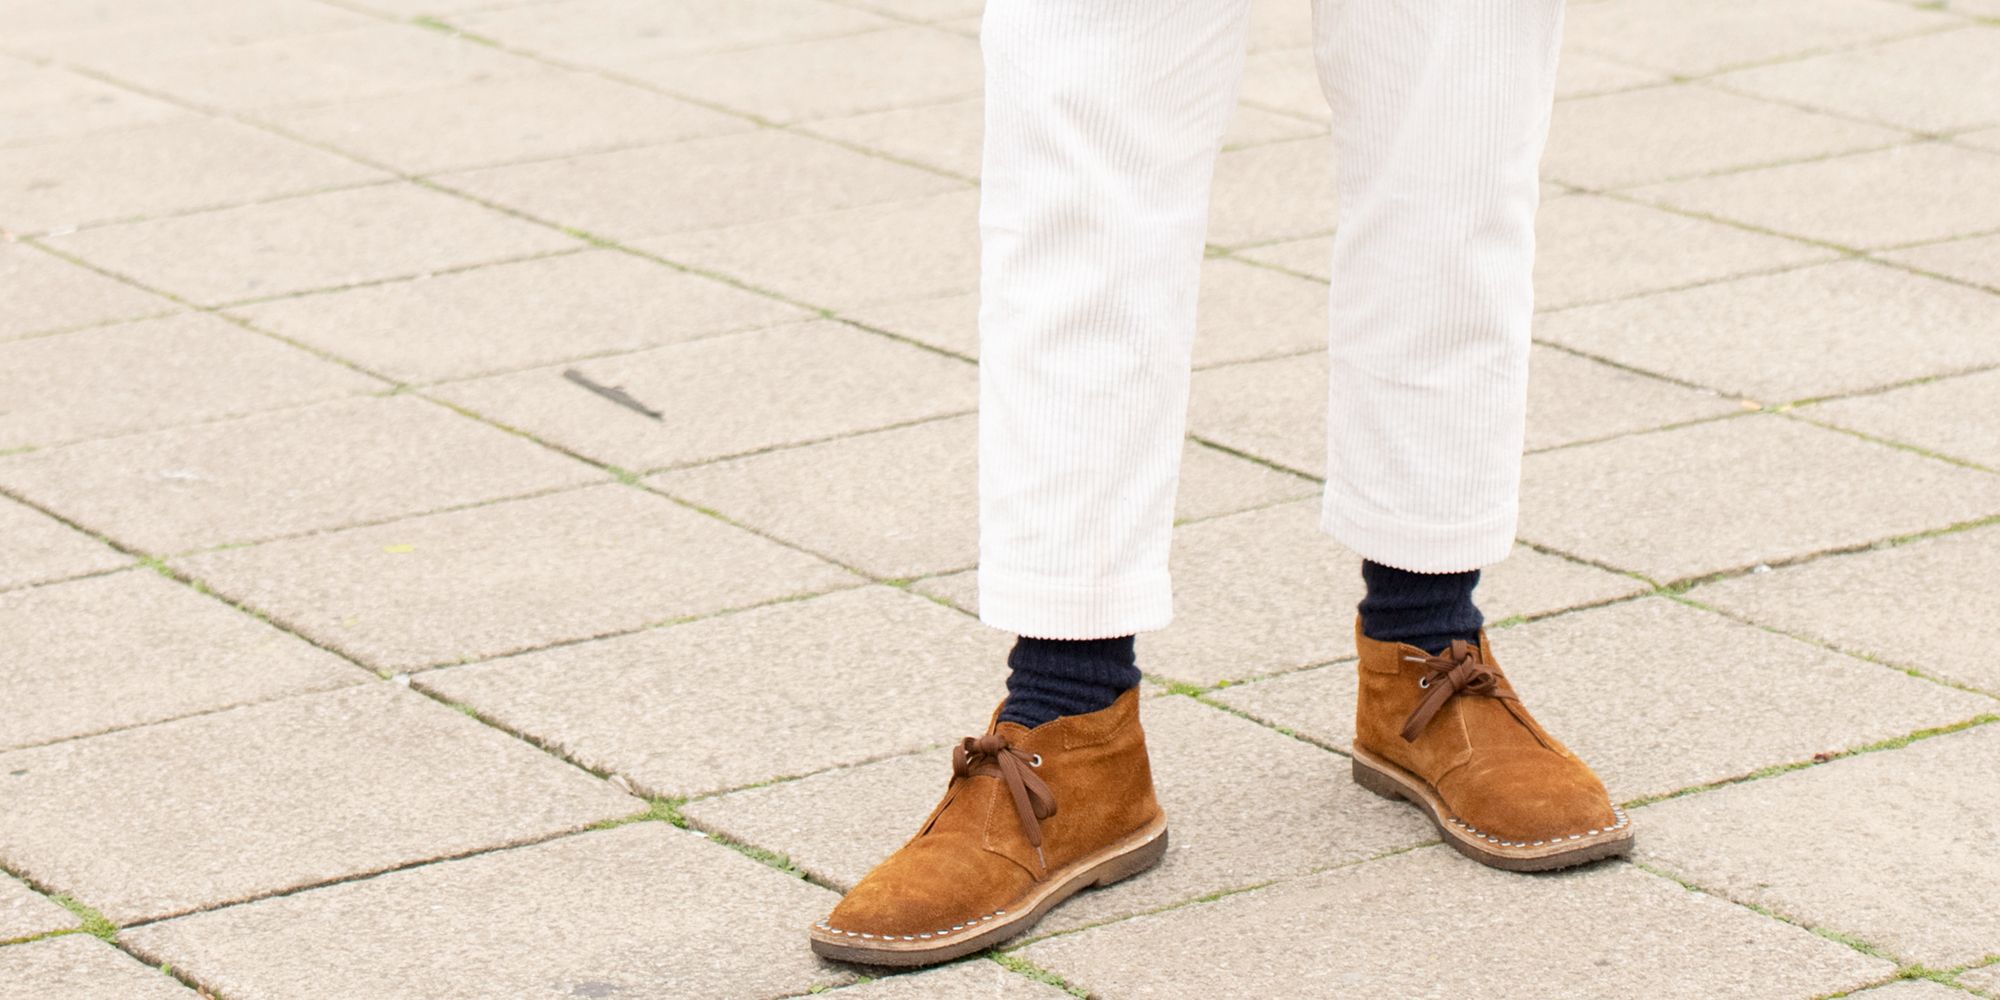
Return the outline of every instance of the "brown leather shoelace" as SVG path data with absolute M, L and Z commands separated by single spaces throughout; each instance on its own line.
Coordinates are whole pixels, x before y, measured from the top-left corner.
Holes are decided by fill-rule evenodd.
M 1056 814 L 1056 802 L 1052 791 L 1033 769 L 1039 758 L 1010 745 L 1004 735 L 996 731 L 980 737 L 965 737 L 953 750 L 953 773 L 960 778 L 981 775 L 1000 777 L 1010 793 L 1022 830 L 1040 858 L 1042 841 L 1040 821 Z
M 1515 694 L 1505 680 L 1484 662 L 1478 647 L 1462 640 L 1454 640 L 1449 647 L 1438 655 L 1420 658 L 1406 655 L 1404 659 L 1425 664 L 1430 670 L 1418 683 L 1427 692 L 1406 721 L 1400 732 L 1405 742 L 1414 742 L 1434 717 L 1452 697 L 1462 692 L 1515 700 Z

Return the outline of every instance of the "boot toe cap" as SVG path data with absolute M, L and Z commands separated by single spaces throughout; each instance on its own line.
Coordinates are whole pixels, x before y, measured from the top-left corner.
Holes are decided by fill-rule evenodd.
M 1574 758 L 1543 752 L 1490 754 L 1447 777 L 1438 791 L 1461 820 L 1483 832 L 1509 840 L 1528 842 L 1565 838 L 1611 828 L 1618 820 L 1605 788 L 1590 768 Z
M 876 937 L 918 937 L 956 934 L 988 921 L 1026 894 L 1033 878 L 1008 858 L 969 844 L 955 844 L 956 836 L 930 836 L 914 841 L 883 862 L 842 898 L 825 922 L 829 931 Z

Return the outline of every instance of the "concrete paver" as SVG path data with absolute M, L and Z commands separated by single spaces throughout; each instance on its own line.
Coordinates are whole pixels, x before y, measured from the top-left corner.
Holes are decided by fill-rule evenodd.
M 2000 553 L 2000 526 L 1987 526 L 1824 559 L 1761 574 L 1750 574 L 1693 588 L 1688 597 L 1765 626 L 1780 629 L 1900 667 L 2000 694 L 2000 663 L 1965 652 L 2000 640 L 2000 594 L 1986 580 Z
M 1626 865 L 1596 866 L 1556 877 L 1530 879 L 1478 866 L 1441 847 L 1431 847 L 1202 904 L 1044 940 L 1019 954 L 1095 995 L 1307 995 L 1536 997 L 1601 994 L 1692 999 L 1724 995 L 1800 998 L 1856 987 L 1888 976 L 1894 965 Z M 1476 961 L 1458 949 L 1415 946 L 1448 926 L 1483 943 Z
M 65 1000 L 199 1000 L 198 995 L 158 969 L 148 968 L 111 945 L 85 934 L 72 934 L 0 949 L 0 1000 L 48 1000 L 57 996 Z
M 1634 814 L 1647 831 L 1639 843 L 1639 859 L 1741 901 L 1763 906 L 1806 925 L 1859 938 L 1905 961 L 1945 968 L 1982 960 L 2000 948 L 2000 913 L 1992 908 L 1990 888 L 2000 876 L 1992 846 L 2000 834 L 2000 725 L 1989 724 L 1896 749 L 1874 752 L 1707 794 L 1666 801 Z
M 1912 379 L 2000 364 L 2000 343 L 1977 332 L 1990 324 L 1991 294 L 1865 262 L 1842 261 L 1556 312 L 1538 317 L 1536 335 L 1543 340 L 1646 371 L 1769 404 L 1859 391 Z
M 1596 195 L 1580 194 L 1547 199 L 1537 217 L 1537 254 L 1535 268 L 1535 300 L 1538 309 L 1549 310 L 1626 298 L 1648 292 L 1691 286 L 1731 277 L 1835 258 L 1837 252 L 1810 244 Z
M 233 122 L 204 119 L 177 119 L 146 127 L 88 134 L 0 150 L 0 226 L 17 233 L 35 233 L 206 210 L 379 181 L 387 176 L 378 170 Z
M 1745 5 L 1727 0 L 1612 0 L 1579 6 L 1571 12 L 1566 25 L 1569 40 L 1580 49 L 1685 76 L 1705 75 L 1722 70 L 1957 26 L 1963 23 L 1939 12 L 1866 0 L 1781 0 Z
M 130 564 L 134 559 L 38 510 L 8 499 L 0 499 L 0 588 L 9 588 L 100 572 Z
M 891 20 L 859 8 L 821 0 L 746 0 L 721 7 L 698 0 L 566 0 L 559 2 L 464 13 L 450 18 L 450 23 L 470 33 L 542 55 L 611 68 L 641 66 L 699 52 L 751 48 L 788 41 L 852 34 L 893 24 Z
M 0 343 L 0 398 L 7 399 L 7 409 L 0 412 L 0 450 L 51 446 L 79 440 L 194 423 L 387 388 L 377 380 L 207 314 L 186 313 L 98 327 L 57 335 Z
M 965 182 L 850 150 L 834 143 L 783 130 L 761 129 L 675 143 L 440 175 L 437 182 L 542 219 L 610 238 L 630 240 L 696 229 L 748 224 L 966 189 Z M 660 191 L 666 177 L 679 189 L 705 192 L 702 198 L 664 198 Z
M 683 796 L 754 784 L 943 742 L 984 723 L 1003 693 L 1005 636 L 923 598 L 878 585 L 633 634 L 424 674 L 419 685 L 591 767 L 621 774 L 652 795 Z M 818 680 L 810 687 L 788 683 L 808 663 Z M 693 726 L 648 725 L 667 718 L 700 718 Z M 848 641 L 855 634 L 875 637 L 861 646 Z
M 30 246 L 0 243 L 0 340 L 165 314 L 179 309 L 176 304 Z
M 541 838 L 636 812 L 644 803 L 515 739 L 394 684 L 377 682 L 0 755 L 0 774 L 10 806 L 0 817 L 0 850 L 9 867 L 50 888 L 86 900 L 115 923 L 130 923 L 416 862 Z
M 0 686 L 8 692 L 9 711 L 0 717 L 0 750 L 51 742 L 306 692 L 328 690 L 362 682 L 369 675 L 337 657 L 156 573 L 139 569 L 0 594 L 0 634 L 9 654 L 0 664 Z
M 69 516 L 77 524 L 140 550 L 166 553 L 335 528 L 546 491 L 609 478 L 603 472 L 414 396 L 367 396 L 217 422 L 74 444 L 0 459 L 0 487 Z
M 381 671 L 408 670 L 478 659 L 646 627 L 679 618 L 834 589 L 855 580 L 841 569 L 635 488 L 613 484 L 429 515 L 378 525 L 175 558 L 170 563 L 211 587 Z
M 1859 249 L 1879 249 L 2000 230 L 2000 204 L 1983 195 L 2000 183 L 2000 155 L 1944 143 L 1932 142 L 1633 189 L 1633 197 L 1784 234 Z M 1924 176 L 1922 186 L 1899 182 L 1908 176 Z
M 2000 42 L 2000 26 L 1971 24 L 1952 30 L 1928 33 L 1858 48 L 1841 49 L 1807 59 L 1745 69 L 1715 78 L 1715 84 L 1742 92 L 1815 107 L 1922 132 L 1947 132 L 2000 122 L 2000 64 L 1990 57 Z
M 626 352 L 810 317 L 805 309 L 613 250 L 587 250 L 324 294 L 280 299 L 229 310 L 258 327 L 392 378 L 418 383 L 457 379 L 545 365 L 566 360 Z
M 959 100 L 977 95 L 982 87 L 978 43 L 954 33 L 925 26 L 904 26 L 843 36 L 697 54 L 625 68 L 626 72 L 678 94 L 697 93 L 721 107 L 767 121 L 787 123 Z
M 1622 91 L 1600 96 L 1561 101 L 1556 105 L 1542 173 L 1547 178 L 1579 187 L 1602 190 L 1893 145 L 1911 138 L 1909 132 L 1864 124 L 1735 95 L 1707 86 L 1689 83 Z
M 973 411 L 977 404 L 977 373 L 972 365 L 839 323 L 820 321 L 715 337 L 561 367 L 541 368 L 439 387 L 435 396 L 588 458 L 638 473 Z M 571 369 L 598 386 L 615 387 L 660 416 L 655 418 L 608 399 L 566 376 Z
M 399 183 L 355 188 L 173 218 L 92 229 L 51 240 L 49 245 L 106 269 L 206 306 L 411 276 L 575 248 L 581 244 L 574 237 L 418 185 Z
M 78 927 L 81 921 L 75 914 L 11 876 L 0 874 L 0 942 L 15 941 L 35 936 Z
M 1990 433 L 2000 422 L 2000 370 L 1989 370 L 1973 374 L 1939 379 L 1882 393 L 1850 397 L 1799 410 L 1806 418 L 1906 444 L 2000 472 L 2000 437 Z
M 382 1000 L 431 1000 L 444 997 L 495 1000 L 533 995 L 651 1000 L 710 995 L 778 996 L 853 980 L 855 972 L 816 960 L 801 943 L 805 928 L 832 904 L 832 894 L 663 823 L 648 822 L 427 866 L 153 925 L 126 933 L 132 948 L 234 996 L 280 996 L 316 1000 L 365 996 Z
M 1753 414 L 1531 455 L 1524 464 L 1520 534 L 1525 540 L 1605 565 L 1641 573 L 1660 583 L 1807 556 L 2000 514 L 2000 478 L 1775 415 Z
M 409 173 L 424 174 L 668 142 L 753 128 L 750 121 L 639 87 L 583 73 L 538 71 L 423 91 L 260 112 L 256 117 L 285 131 Z

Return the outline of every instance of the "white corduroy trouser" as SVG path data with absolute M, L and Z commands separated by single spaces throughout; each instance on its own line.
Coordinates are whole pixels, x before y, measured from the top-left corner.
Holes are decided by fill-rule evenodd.
M 986 65 L 979 445 L 981 618 L 994 627 L 1041 638 L 1092 638 L 1159 629 L 1172 618 L 1168 558 L 1188 395 L 1197 288 L 1213 170 L 1245 60 L 1249 0 L 988 0 L 981 35 Z M 1561 0 L 1297 0 L 1315 3 L 1315 56 L 1333 116 L 1340 214 L 1333 243 L 1327 457 L 1321 528 L 1367 559 L 1408 570 L 1445 573 L 1493 564 L 1509 553 L 1516 524 L 1532 302 L 1533 229 L 1562 21 Z

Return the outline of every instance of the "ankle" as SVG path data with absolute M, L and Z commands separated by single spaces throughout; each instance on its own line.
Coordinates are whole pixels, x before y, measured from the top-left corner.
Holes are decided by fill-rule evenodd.
M 1361 573 L 1368 589 L 1358 608 L 1365 636 L 1378 641 L 1406 643 L 1436 655 L 1458 639 L 1476 645 L 1485 620 L 1472 598 L 1481 574 L 1478 569 L 1449 573 L 1418 573 L 1364 560 Z
M 1070 641 L 1020 636 L 1009 655 L 1008 696 L 999 721 L 1014 722 L 1031 729 L 1061 716 L 1093 713 L 1109 706 L 1141 680 L 1134 649 L 1135 636 Z

